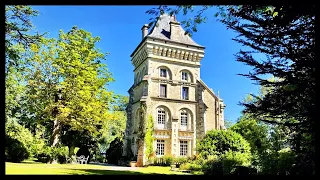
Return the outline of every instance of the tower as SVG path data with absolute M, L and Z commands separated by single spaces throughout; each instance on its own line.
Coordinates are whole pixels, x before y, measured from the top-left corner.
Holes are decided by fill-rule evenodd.
M 143 140 L 140 136 L 143 130 L 139 129 L 149 115 L 153 116 L 154 122 L 154 134 L 155 140 L 153 146 L 156 151 L 157 156 L 169 155 L 176 156 L 190 156 L 195 154 L 196 140 L 202 138 L 207 130 L 214 129 L 221 129 L 223 126 L 223 110 L 225 106 L 222 99 L 218 98 L 214 93 L 200 78 L 200 62 L 204 56 L 204 47 L 196 43 L 186 34 L 179 22 L 176 21 L 174 17 L 164 14 L 159 19 L 149 33 L 147 24 L 142 27 L 142 40 L 131 55 L 131 61 L 134 67 L 134 82 L 128 92 L 130 96 L 127 111 L 127 121 L 125 137 L 124 155 L 128 155 L 130 149 L 135 156 L 137 154 L 138 164 L 144 165 L 146 161 L 145 153 L 145 145 Z

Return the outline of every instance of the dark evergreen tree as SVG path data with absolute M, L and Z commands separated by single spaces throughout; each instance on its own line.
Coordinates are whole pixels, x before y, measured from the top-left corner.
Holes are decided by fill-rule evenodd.
M 272 13 L 267 11 L 256 13 L 260 6 L 248 5 L 237 9 L 230 9 L 229 14 L 237 19 L 231 20 L 220 20 L 229 28 L 240 34 L 234 40 L 253 49 L 253 51 L 240 51 L 236 56 L 237 61 L 242 62 L 253 67 L 253 71 L 247 74 L 240 74 L 251 79 L 261 85 L 270 89 L 268 93 L 263 97 L 256 96 L 252 102 L 244 102 L 240 104 L 246 107 L 244 112 L 255 114 L 262 121 L 274 124 L 278 124 L 286 126 L 290 128 L 293 141 L 291 142 L 292 148 L 296 153 L 295 172 L 299 174 L 315 174 L 315 70 L 315 5 L 309 5 L 283 6 L 277 6 L 271 9 Z M 254 53 L 261 53 L 266 55 L 266 60 L 259 60 L 253 57 Z M 261 75 L 273 75 L 277 80 L 271 80 L 261 77 Z

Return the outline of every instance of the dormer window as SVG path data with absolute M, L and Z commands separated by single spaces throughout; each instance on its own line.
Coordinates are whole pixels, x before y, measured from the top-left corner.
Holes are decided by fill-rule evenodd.
M 160 70 L 160 77 L 165 78 L 167 78 L 167 70 L 162 68 Z
M 182 72 L 182 81 L 188 81 L 188 73 L 186 72 Z

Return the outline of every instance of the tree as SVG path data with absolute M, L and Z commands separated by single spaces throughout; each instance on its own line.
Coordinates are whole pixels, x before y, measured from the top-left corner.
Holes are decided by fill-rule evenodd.
M 29 31 L 33 30 L 33 26 L 30 20 L 30 18 L 38 15 L 38 11 L 34 10 L 30 6 L 20 5 L 10 5 L 5 7 L 5 44 L 6 70 L 6 74 L 8 74 L 9 69 L 12 67 L 18 68 L 25 63 L 21 61 L 25 60 L 21 56 L 21 49 L 27 49 L 31 44 L 35 44 L 39 42 L 41 37 L 45 34 L 38 34 L 32 35 Z
M 269 150 L 271 146 L 271 145 L 268 138 L 268 132 L 270 128 L 265 124 L 260 122 L 257 120 L 251 115 L 247 114 L 243 114 L 239 119 L 239 120 L 229 129 L 238 133 L 245 139 L 250 143 L 252 158 L 252 164 L 257 170 L 261 170 L 262 165 L 261 160 L 265 157 L 267 150 Z
M 34 111 L 42 120 L 54 122 L 53 126 L 52 144 L 54 146 L 60 143 L 61 129 L 63 125 L 69 125 L 70 130 L 83 132 L 85 130 L 92 136 L 97 136 L 99 133 L 96 127 L 105 119 L 110 118 L 109 108 L 113 93 L 107 90 L 106 85 L 113 80 L 105 65 L 100 62 L 105 59 L 105 55 L 95 48 L 95 44 L 99 41 L 99 37 L 92 37 L 90 33 L 84 30 L 74 27 L 67 33 L 60 31 L 58 40 L 53 39 L 47 40 L 43 40 L 44 44 L 40 46 L 35 44 L 32 48 L 33 53 L 29 57 L 35 60 L 31 64 L 31 69 L 28 76 L 33 78 L 27 83 L 30 87 L 30 94 L 32 97 L 32 102 L 29 104 L 34 104 L 38 108 Z
M 6 122 L 8 118 L 19 116 L 19 110 L 23 105 L 23 100 L 25 92 L 25 82 L 24 71 L 27 66 L 27 62 L 23 55 L 27 53 L 31 44 L 38 43 L 40 39 L 44 34 L 38 34 L 33 35 L 31 31 L 34 30 L 33 26 L 30 20 L 30 18 L 38 15 L 38 11 L 34 10 L 30 6 L 20 5 L 11 5 L 5 7 L 5 115 L 6 113 L 5 120 Z
M 315 154 L 314 143 L 315 131 L 314 127 L 315 119 L 315 69 L 314 65 L 315 33 L 315 6 L 309 5 L 297 6 L 275 7 L 275 11 L 279 13 L 275 16 L 271 16 L 265 12 L 258 15 L 252 13 L 257 8 L 254 6 L 247 6 L 236 11 L 230 12 L 231 16 L 235 16 L 247 21 L 236 23 L 236 21 L 222 21 L 227 27 L 236 31 L 241 35 L 234 40 L 257 51 L 255 52 L 263 53 L 267 56 L 267 60 L 261 62 L 253 58 L 253 51 L 241 51 L 236 55 L 237 61 L 242 62 L 254 67 L 254 71 L 244 75 L 255 81 L 259 84 L 266 87 L 270 87 L 270 91 L 262 99 L 254 95 L 254 101 L 250 103 L 241 103 L 245 108 L 245 112 L 254 114 L 262 121 L 275 124 L 281 124 L 290 128 L 297 133 L 293 133 L 295 147 L 293 148 L 296 152 L 298 156 L 296 163 L 297 173 L 303 173 L 314 174 L 314 160 Z M 262 78 L 260 75 L 271 74 L 280 80 L 272 81 Z
M 118 138 L 121 140 L 123 140 L 124 136 L 126 121 L 126 112 L 124 111 L 114 111 L 109 119 L 104 119 L 100 132 L 100 136 L 98 138 L 98 144 L 100 151 L 104 151 L 104 152 L 108 149 L 111 142 Z
M 129 102 L 129 97 L 127 96 L 119 95 L 115 95 L 114 98 L 114 102 L 111 104 L 113 104 L 112 109 L 114 111 L 125 111 L 127 106 Z
M 263 86 L 270 87 L 270 92 L 262 98 L 253 95 L 254 101 L 247 103 L 241 103 L 245 108 L 244 112 L 256 115 L 258 120 L 273 124 L 278 124 L 286 126 L 290 128 L 293 136 L 291 143 L 293 149 L 297 154 L 295 165 L 297 174 L 304 173 L 311 174 L 315 174 L 315 123 L 316 119 L 315 114 L 315 68 L 314 64 L 315 54 L 315 5 L 275 6 L 243 5 L 241 6 L 229 6 L 226 8 L 227 12 L 227 17 L 234 17 L 221 19 L 221 23 L 240 34 L 234 40 L 239 43 L 252 49 L 249 51 L 240 51 L 236 56 L 236 60 L 253 67 L 253 71 L 247 74 L 241 74 Z M 266 55 L 266 60 L 257 60 L 252 55 L 256 53 L 261 53 Z M 278 81 L 270 81 L 261 76 L 270 74 L 279 79 Z M 199 13 L 199 20 L 194 21 L 201 23 L 204 17 Z M 160 12 L 164 12 L 167 9 L 158 7 Z M 183 8 L 188 12 L 190 9 Z

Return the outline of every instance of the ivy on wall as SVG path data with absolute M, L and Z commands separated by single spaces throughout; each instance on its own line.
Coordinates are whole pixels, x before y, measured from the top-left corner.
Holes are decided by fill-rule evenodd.
M 146 145 L 146 150 L 145 154 L 147 158 L 148 161 L 153 154 L 154 154 L 153 144 L 154 138 L 153 136 L 154 132 L 154 123 L 152 115 L 149 115 L 146 126 L 147 126 L 146 129 L 145 139 Z

